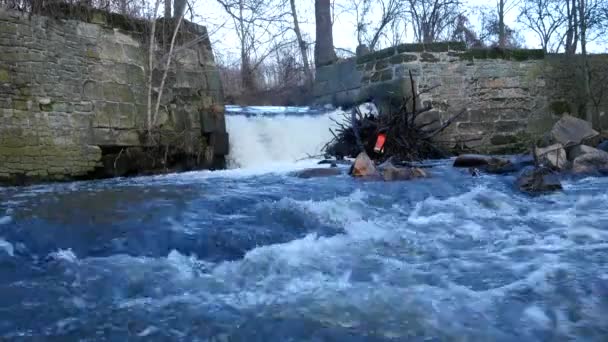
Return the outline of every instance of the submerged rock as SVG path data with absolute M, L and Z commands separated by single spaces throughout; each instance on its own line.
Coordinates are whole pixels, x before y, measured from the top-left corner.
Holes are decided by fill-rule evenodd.
M 409 180 L 417 178 L 425 178 L 429 177 L 427 172 L 420 168 L 414 168 L 406 167 L 400 168 L 390 165 L 385 167 L 382 171 L 382 178 L 386 181 L 392 181 Z
M 461 167 L 465 168 L 486 166 L 492 164 L 496 166 L 505 165 L 508 163 L 508 160 L 500 158 L 490 156 L 473 154 L 465 154 L 457 157 L 453 165 L 455 167 Z
M 583 143 L 585 141 L 589 141 L 594 138 L 599 137 L 599 133 L 592 128 L 592 124 L 584 120 L 568 115 L 564 115 L 553 127 L 551 131 L 551 135 L 554 141 L 566 147 Z
M 608 175 L 608 153 L 601 150 L 596 149 L 590 152 L 582 155 L 576 158 L 573 163 L 572 171 L 574 174 L 603 175 Z
M 354 177 L 364 177 L 377 176 L 378 174 L 377 170 L 374 163 L 365 152 L 361 152 L 357 157 L 354 163 L 350 173 Z
M 337 168 L 313 168 L 309 169 L 305 169 L 291 174 L 296 177 L 306 179 L 312 178 L 329 177 L 343 174 L 341 170 Z
M 537 162 L 541 166 L 548 167 L 555 170 L 563 170 L 567 168 L 569 164 L 566 152 L 562 144 L 558 144 L 560 143 L 543 148 L 536 147 L 534 150 L 534 155 Z
M 557 175 L 547 168 L 529 168 L 521 173 L 516 182 L 520 191 L 530 194 L 540 194 L 562 190 L 562 185 Z

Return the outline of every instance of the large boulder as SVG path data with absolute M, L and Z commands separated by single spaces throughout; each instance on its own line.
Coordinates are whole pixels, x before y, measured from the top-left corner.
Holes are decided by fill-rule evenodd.
M 602 142 L 597 146 L 597 149 L 601 150 L 605 152 L 608 152 L 608 140 L 606 140 Z
M 392 181 L 409 180 L 417 178 L 428 178 L 428 173 L 422 169 L 413 167 L 412 168 L 408 167 L 401 167 L 399 168 L 391 165 L 386 167 L 382 170 L 382 176 L 385 181 Z
M 312 168 L 310 169 L 306 169 L 298 171 L 292 174 L 293 176 L 304 179 L 313 178 L 327 177 L 340 175 L 343 172 L 338 168 Z
M 538 165 L 550 168 L 556 170 L 562 170 L 566 169 L 569 165 L 567 155 L 565 150 L 562 144 L 556 144 L 543 148 L 535 147 L 534 152 L 535 159 Z
M 365 152 L 361 152 L 357 157 L 352 167 L 350 174 L 354 177 L 367 177 L 374 176 L 378 175 L 378 173 L 374 163 Z
M 595 138 L 599 137 L 599 133 L 592 128 L 592 124 L 584 120 L 568 115 L 564 115 L 554 126 L 551 132 L 552 138 L 558 143 L 566 147 L 577 145 Z
M 576 145 L 571 147 L 567 149 L 568 159 L 569 161 L 573 161 L 577 158 L 585 154 L 590 153 L 597 151 L 598 150 L 594 148 L 586 145 Z
M 572 170 L 573 174 L 586 175 L 608 175 L 608 153 L 601 150 L 595 149 L 595 151 L 581 155 L 574 160 Z
M 540 194 L 550 192 L 558 191 L 562 189 L 558 176 L 548 169 L 544 168 L 528 168 L 521 173 L 516 182 L 520 191 L 530 194 Z

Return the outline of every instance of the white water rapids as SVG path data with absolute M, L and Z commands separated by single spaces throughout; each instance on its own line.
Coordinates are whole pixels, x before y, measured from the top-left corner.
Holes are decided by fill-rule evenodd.
M 324 145 L 333 138 L 328 128 L 336 126 L 331 119 L 339 120 L 342 110 L 319 112 L 312 112 L 307 108 L 265 107 L 261 108 L 251 107 L 246 109 L 228 106 L 227 111 L 227 129 L 231 139 L 231 146 L 228 165 L 232 168 L 253 168 L 271 165 L 290 163 L 313 156 L 319 156 Z

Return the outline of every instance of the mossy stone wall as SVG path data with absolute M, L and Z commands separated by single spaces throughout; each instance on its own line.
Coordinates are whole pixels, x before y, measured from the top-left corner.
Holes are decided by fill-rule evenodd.
M 560 56 L 547 56 L 540 50 L 513 50 L 483 49 L 467 50 L 462 43 L 441 43 L 431 45 L 407 44 L 389 48 L 327 66 L 318 70 L 315 86 L 316 103 L 320 104 L 331 103 L 338 106 L 345 106 L 362 101 L 373 99 L 387 110 L 397 100 L 411 94 L 409 75 L 415 77 L 415 90 L 425 92 L 421 97 L 421 104 L 429 103 L 435 109 L 418 118 L 422 122 L 436 121 L 437 125 L 447 121 L 450 117 L 463 111 L 463 115 L 439 138 L 448 149 L 493 153 L 511 153 L 524 150 L 537 138 L 552 127 L 562 114 L 569 113 L 581 116 L 580 88 L 577 83 L 580 78 L 579 62 Z M 592 55 L 589 62 L 592 67 L 592 92 L 598 101 L 588 103 L 596 106 L 600 112 L 608 113 L 608 55 Z M 607 115 L 600 115 L 603 127 L 608 128 Z M 340 75 L 350 75 L 346 79 Z M 340 73 L 335 72 L 339 67 Z
M 116 154 L 122 149 L 147 147 L 142 136 L 147 127 L 147 45 L 144 32 L 148 23 L 98 11 L 87 13 L 77 19 L 70 19 L 71 12 L 65 11 L 58 17 L 30 16 L 0 8 L 0 183 L 15 183 L 95 177 L 104 166 L 102 157 L 109 152 Z M 190 47 L 180 51 L 171 67 L 157 122 L 163 132 L 173 136 L 171 153 L 190 154 L 198 163 L 192 167 L 204 168 L 223 158 L 226 146 L 212 146 L 213 141 L 227 142 L 223 108 L 223 94 L 209 39 L 204 39 Z M 186 27 L 189 37 L 185 34 L 180 37 L 183 41 L 206 34 L 205 28 L 187 22 Z M 154 84 L 160 84 L 161 71 L 153 70 Z M 165 53 L 162 45 L 156 48 L 159 57 Z M 207 156 L 215 160 L 207 160 L 202 156 Z M 124 153 L 118 158 L 126 158 Z

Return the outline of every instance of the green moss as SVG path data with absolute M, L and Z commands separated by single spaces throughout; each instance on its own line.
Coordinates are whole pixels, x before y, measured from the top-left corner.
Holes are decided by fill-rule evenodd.
M 413 44 L 402 44 L 397 46 L 396 48 L 398 52 L 398 53 L 411 52 L 423 52 L 424 50 L 424 45 L 422 44 L 415 43 Z
M 399 64 L 414 61 L 415 61 L 419 58 L 415 55 L 407 54 L 399 54 L 391 58 L 390 62 L 392 63 L 390 64 Z
M 421 54 L 421 62 L 438 62 L 439 60 L 434 54 L 425 52 Z
M 8 83 L 10 82 L 10 78 L 9 71 L 5 69 L 0 69 L 0 83 Z
M 553 113 L 557 115 L 560 115 L 566 113 L 572 113 L 572 111 L 569 103 L 565 101 L 555 101 L 550 104 L 550 108 Z
M 527 60 L 542 59 L 546 56 L 543 50 L 533 49 L 517 49 L 513 50 L 507 49 L 500 49 L 494 48 L 492 49 L 471 49 L 461 54 L 460 55 L 461 59 L 467 60 L 480 59 L 500 59 L 522 61 Z
M 394 46 L 389 48 L 385 49 L 374 52 L 361 56 L 357 57 L 357 64 L 361 64 L 366 63 L 377 60 L 388 58 L 394 55 L 395 54 L 395 50 Z
M 86 52 L 86 56 L 87 58 L 96 59 L 100 59 L 100 56 L 98 52 L 91 48 L 88 48 Z
M 26 100 L 13 100 L 13 108 L 16 110 L 27 111 L 28 109 L 28 104 Z

